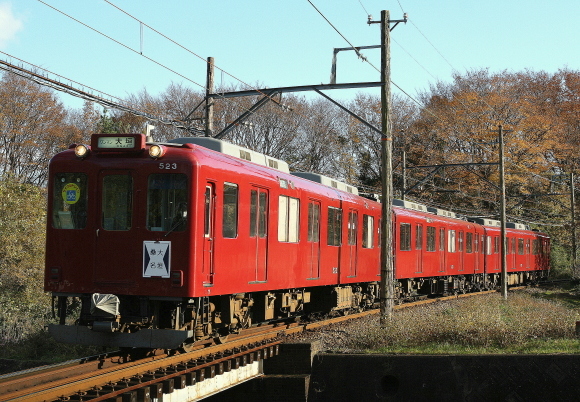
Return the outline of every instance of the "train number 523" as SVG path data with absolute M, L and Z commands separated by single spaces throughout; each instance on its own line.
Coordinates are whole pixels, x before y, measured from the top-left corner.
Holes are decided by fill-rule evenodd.
M 173 169 L 177 169 L 177 163 L 159 163 L 159 169 L 163 169 L 168 170 Z

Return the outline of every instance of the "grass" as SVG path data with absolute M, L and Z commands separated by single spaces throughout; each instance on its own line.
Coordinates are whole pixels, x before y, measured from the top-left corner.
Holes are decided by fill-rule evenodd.
M 510 292 L 506 302 L 498 293 L 437 303 L 410 309 L 396 310 L 391 324 L 385 329 L 372 325 L 359 329 L 357 334 L 345 339 L 347 349 L 372 353 L 420 354 L 535 354 L 580 353 L 580 339 L 575 334 L 575 322 L 580 319 L 580 287 L 547 289 L 530 288 L 524 291 Z M 53 363 L 102 353 L 104 348 L 57 343 L 43 327 L 51 320 L 47 312 L 43 311 L 34 318 L 21 314 L 0 314 L 0 359 Z
M 36 361 L 46 363 L 55 363 L 99 354 L 104 352 L 103 347 L 78 345 L 70 345 L 57 342 L 50 335 L 47 330 L 42 329 L 30 334 L 24 341 L 6 343 L 0 350 L 0 358 L 4 359 L 28 361 Z
M 69 345 L 56 342 L 45 328 L 47 324 L 55 321 L 52 317 L 50 306 L 50 299 L 37 301 L 37 303 L 16 303 L 13 299 L 0 297 L 0 303 L 3 307 L 0 311 L 0 359 L 48 363 L 54 363 L 103 353 L 102 347 L 74 345 Z
M 580 353 L 580 340 L 575 333 L 575 322 L 580 319 L 579 296 L 572 291 L 560 289 L 543 292 L 536 290 L 529 291 L 510 292 L 507 301 L 498 294 L 494 294 L 437 303 L 416 308 L 395 311 L 393 320 L 387 328 L 371 326 L 351 338 L 348 347 L 352 350 L 360 350 L 373 353 L 432 354 L 489 354 L 504 353 L 533 354 Z

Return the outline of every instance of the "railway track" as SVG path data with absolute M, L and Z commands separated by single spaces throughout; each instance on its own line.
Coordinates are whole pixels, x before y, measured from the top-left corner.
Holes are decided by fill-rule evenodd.
M 125 395 L 132 396 L 139 400 L 146 400 L 180 389 L 190 387 L 207 379 L 238 369 L 254 362 L 273 357 L 279 353 L 280 335 L 289 335 L 345 321 L 379 313 L 378 308 L 348 315 L 324 319 L 320 321 L 303 323 L 298 322 L 277 324 L 254 327 L 236 336 L 230 336 L 228 343 L 217 345 L 199 344 L 196 349 L 186 353 L 169 355 L 160 351 L 151 352 L 149 356 L 133 360 L 129 356 L 119 353 L 98 356 L 73 362 L 16 373 L 0 378 L 0 402 L 7 401 L 101 401 Z M 492 293 L 496 291 L 484 291 L 423 300 L 396 305 L 395 310 L 441 301 Z

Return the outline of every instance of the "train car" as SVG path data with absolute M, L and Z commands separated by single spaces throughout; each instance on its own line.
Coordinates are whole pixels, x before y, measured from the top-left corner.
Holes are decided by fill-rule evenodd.
M 319 175 L 290 175 L 286 163 L 210 138 L 181 139 L 169 144 L 148 144 L 142 134 L 122 135 L 92 135 L 91 146 L 79 145 L 57 155 L 51 160 L 50 168 L 45 289 L 56 297 L 60 324 L 48 328 L 55 338 L 72 343 L 134 347 L 173 348 L 210 337 L 221 338 L 253 324 L 301 315 L 306 311 L 360 309 L 373 304 L 377 296 L 380 203 L 358 196 L 355 188 Z M 80 315 L 74 326 L 66 325 L 66 312 L 72 300 L 80 301 Z
M 483 289 L 484 259 L 481 247 L 484 231 L 482 226 L 459 218 L 452 212 L 428 207 L 408 201 L 394 200 L 394 218 L 396 242 L 394 249 L 395 255 L 395 268 L 399 298 L 410 300 L 421 296 L 437 294 L 464 293 Z
M 357 188 L 314 173 L 290 173 L 287 163 L 213 138 L 180 138 L 167 143 L 154 143 L 142 134 L 93 134 L 90 146 L 78 144 L 52 158 L 49 168 L 45 290 L 53 294 L 59 323 L 48 326 L 51 334 L 59 341 L 82 344 L 187 350 L 196 342 L 211 339 L 223 341 L 228 335 L 257 324 L 293 319 L 310 313 L 346 313 L 376 306 L 379 298 L 381 204 L 358 194 Z M 497 253 L 486 254 L 484 245 L 497 237 L 497 228 L 461 219 L 451 212 L 433 209 L 412 203 L 396 201 L 393 210 L 393 241 L 397 297 L 402 301 L 439 294 L 463 293 L 496 286 Z M 514 255 L 512 284 L 540 279 L 549 267 L 549 237 L 535 232 L 514 227 L 509 234 L 534 252 Z M 67 322 L 70 311 L 77 311 L 75 323 Z
M 514 285 L 534 283 L 547 277 L 549 273 L 549 237 L 545 234 L 532 230 L 526 225 L 516 223 L 506 222 L 506 262 L 508 285 Z M 500 221 L 488 219 L 473 219 L 485 227 L 485 238 L 486 280 L 491 288 L 497 287 L 501 282 L 501 236 Z

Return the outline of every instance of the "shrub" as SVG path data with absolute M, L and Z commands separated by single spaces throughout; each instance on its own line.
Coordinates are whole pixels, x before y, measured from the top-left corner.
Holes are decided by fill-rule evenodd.
M 527 342 L 535 340 L 575 339 L 574 323 L 579 319 L 579 313 L 556 302 L 536 298 L 524 293 L 511 294 L 506 302 L 499 294 L 494 294 L 451 301 L 440 302 L 420 307 L 395 311 L 393 320 L 387 328 L 381 328 L 377 325 L 359 333 L 349 340 L 349 349 L 380 349 L 389 350 L 395 348 L 400 351 L 404 347 L 423 347 L 428 344 L 458 346 L 462 348 L 479 348 L 500 349 L 523 345 Z

